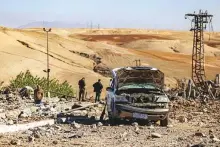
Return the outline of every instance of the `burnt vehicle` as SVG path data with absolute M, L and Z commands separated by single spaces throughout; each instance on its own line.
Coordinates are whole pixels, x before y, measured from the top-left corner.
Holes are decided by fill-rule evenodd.
M 112 78 L 110 83 L 110 87 L 106 88 L 107 92 L 106 96 L 107 108 L 110 123 L 114 123 L 116 119 L 134 119 L 150 121 L 160 121 L 161 126 L 168 126 L 168 119 L 169 107 L 168 103 L 170 102 L 168 96 L 163 92 L 164 82 L 164 73 L 157 69 L 152 67 L 140 66 L 142 67 L 129 67 L 117 68 L 112 70 Z

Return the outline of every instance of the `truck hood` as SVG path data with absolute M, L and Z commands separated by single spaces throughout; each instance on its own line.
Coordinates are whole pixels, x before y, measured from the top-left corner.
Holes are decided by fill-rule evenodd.
M 116 70 L 118 71 L 115 71 L 117 79 L 116 77 L 116 79 L 118 84 L 118 88 L 126 84 L 131 83 L 143 84 L 146 83 L 152 83 L 156 85 L 157 86 L 162 89 L 164 84 L 164 73 L 159 70 L 155 68 L 149 67 L 128 67 L 126 68 L 121 68 Z

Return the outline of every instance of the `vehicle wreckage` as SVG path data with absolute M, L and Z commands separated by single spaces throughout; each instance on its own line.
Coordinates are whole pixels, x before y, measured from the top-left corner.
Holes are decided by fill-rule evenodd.
M 110 83 L 110 87 L 106 88 L 107 92 L 106 97 L 108 115 L 110 123 L 114 123 L 118 119 L 133 119 L 153 121 L 160 121 L 161 126 L 168 126 L 168 119 L 169 107 L 168 103 L 170 102 L 168 96 L 164 93 L 163 89 L 164 85 L 164 73 L 159 70 L 155 68 L 151 67 L 139 66 L 141 67 L 130 67 L 116 68 L 112 70 L 112 78 Z

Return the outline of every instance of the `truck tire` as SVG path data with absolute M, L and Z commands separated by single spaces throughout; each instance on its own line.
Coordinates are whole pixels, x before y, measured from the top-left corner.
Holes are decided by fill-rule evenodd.
M 161 120 L 160 121 L 160 126 L 165 127 L 168 125 L 169 118 L 167 114 L 167 117 L 165 119 Z
M 110 116 L 112 115 L 108 113 L 108 116 L 109 120 L 108 120 L 110 125 L 113 126 L 118 125 L 120 122 L 121 121 L 117 118 Z

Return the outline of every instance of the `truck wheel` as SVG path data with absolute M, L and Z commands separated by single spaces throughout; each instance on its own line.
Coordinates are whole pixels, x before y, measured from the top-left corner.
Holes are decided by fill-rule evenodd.
M 168 125 L 168 121 L 169 119 L 168 114 L 167 116 L 164 120 L 160 120 L 160 126 L 165 127 Z
M 108 116 L 109 120 L 108 120 L 110 125 L 115 125 L 115 120 L 110 113 L 111 112 L 108 112 Z

